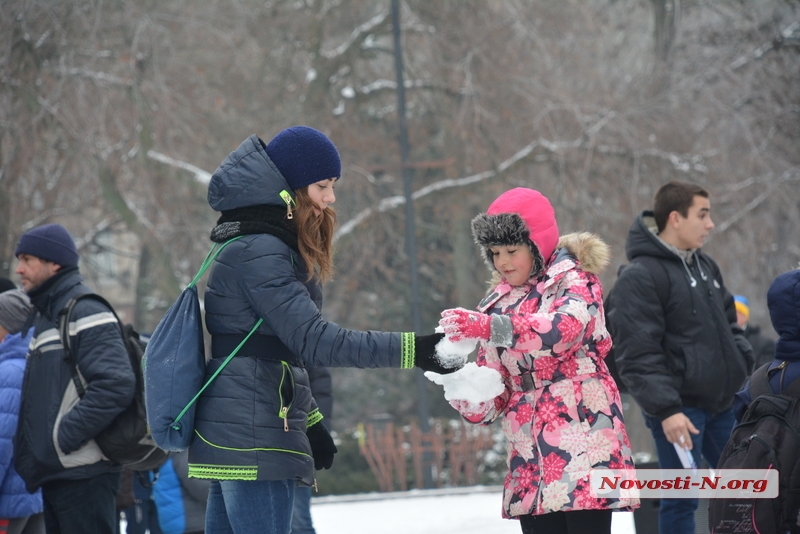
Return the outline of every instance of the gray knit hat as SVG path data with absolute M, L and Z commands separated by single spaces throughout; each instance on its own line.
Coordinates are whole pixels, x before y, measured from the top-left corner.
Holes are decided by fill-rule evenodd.
M 0 325 L 7 330 L 11 335 L 20 332 L 24 326 L 31 310 L 31 305 L 27 295 L 23 290 L 16 289 L 0 293 Z

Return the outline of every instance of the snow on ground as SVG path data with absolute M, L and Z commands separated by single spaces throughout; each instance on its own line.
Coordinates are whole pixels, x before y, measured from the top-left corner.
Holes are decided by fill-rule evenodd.
M 501 519 L 501 486 L 480 487 L 439 490 L 412 490 L 403 492 L 317 497 L 312 498 L 312 517 L 317 534 L 446 534 L 450 533 L 461 534 L 517 534 L 521 532 L 518 521 Z M 635 534 L 633 514 L 628 512 L 619 512 L 612 515 L 612 534 Z
M 318 497 L 312 499 L 312 517 L 317 534 L 487 534 L 520 534 L 519 521 L 501 519 L 501 486 L 478 486 L 473 487 L 436 490 L 411 490 L 406 492 L 380 493 Z M 635 534 L 633 514 L 628 512 L 619 512 L 612 515 L 612 534 Z M 126 526 L 123 518 L 121 532 L 126 532 Z

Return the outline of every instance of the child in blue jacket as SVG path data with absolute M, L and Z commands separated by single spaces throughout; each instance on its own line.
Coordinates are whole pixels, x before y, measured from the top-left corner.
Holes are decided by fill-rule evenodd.
M 13 463 L 13 438 L 17 425 L 22 385 L 28 347 L 33 330 L 21 332 L 26 323 L 31 308 L 29 300 L 25 292 L 15 289 L 0 293 L 0 532 L 44 533 L 43 506 L 40 489 L 31 495 L 26 489 L 24 482 L 15 470 Z

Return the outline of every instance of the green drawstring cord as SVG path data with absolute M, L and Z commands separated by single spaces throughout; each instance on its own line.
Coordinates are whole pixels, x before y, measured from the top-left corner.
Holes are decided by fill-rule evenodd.
M 181 426 L 177 424 L 183 416 L 196 401 L 203 392 L 218 375 L 254 333 L 263 322 L 263 318 L 261 317 L 255 325 L 247 335 L 231 353 L 197 393 L 177 416 L 171 425 L 174 430 L 179 430 Z
M 181 426 L 177 424 L 204 391 L 237 353 L 263 322 L 263 318 L 260 318 L 244 339 L 231 353 L 222 364 L 209 379 L 178 415 L 170 426 L 174 429 L 179 430 Z M 222 250 L 229 244 L 245 236 L 237 236 L 221 244 L 215 243 L 203 261 L 197 274 L 189 284 L 186 289 L 194 287 Z

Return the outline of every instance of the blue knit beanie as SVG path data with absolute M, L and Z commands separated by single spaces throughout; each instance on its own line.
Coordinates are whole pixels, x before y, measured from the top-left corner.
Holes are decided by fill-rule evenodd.
M 283 130 L 272 139 L 266 147 L 267 154 L 286 180 L 291 190 L 296 190 L 320 181 L 341 176 L 341 162 L 339 154 L 336 148 L 326 135 L 315 129 L 305 126 L 295 126 Z
M 78 266 L 79 256 L 73 238 L 65 228 L 58 224 L 48 224 L 33 229 L 22 235 L 15 250 L 15 256 L 18 257 L 22 254 L 28 254 L 44 260 L 53 262 L 63 267 Z

